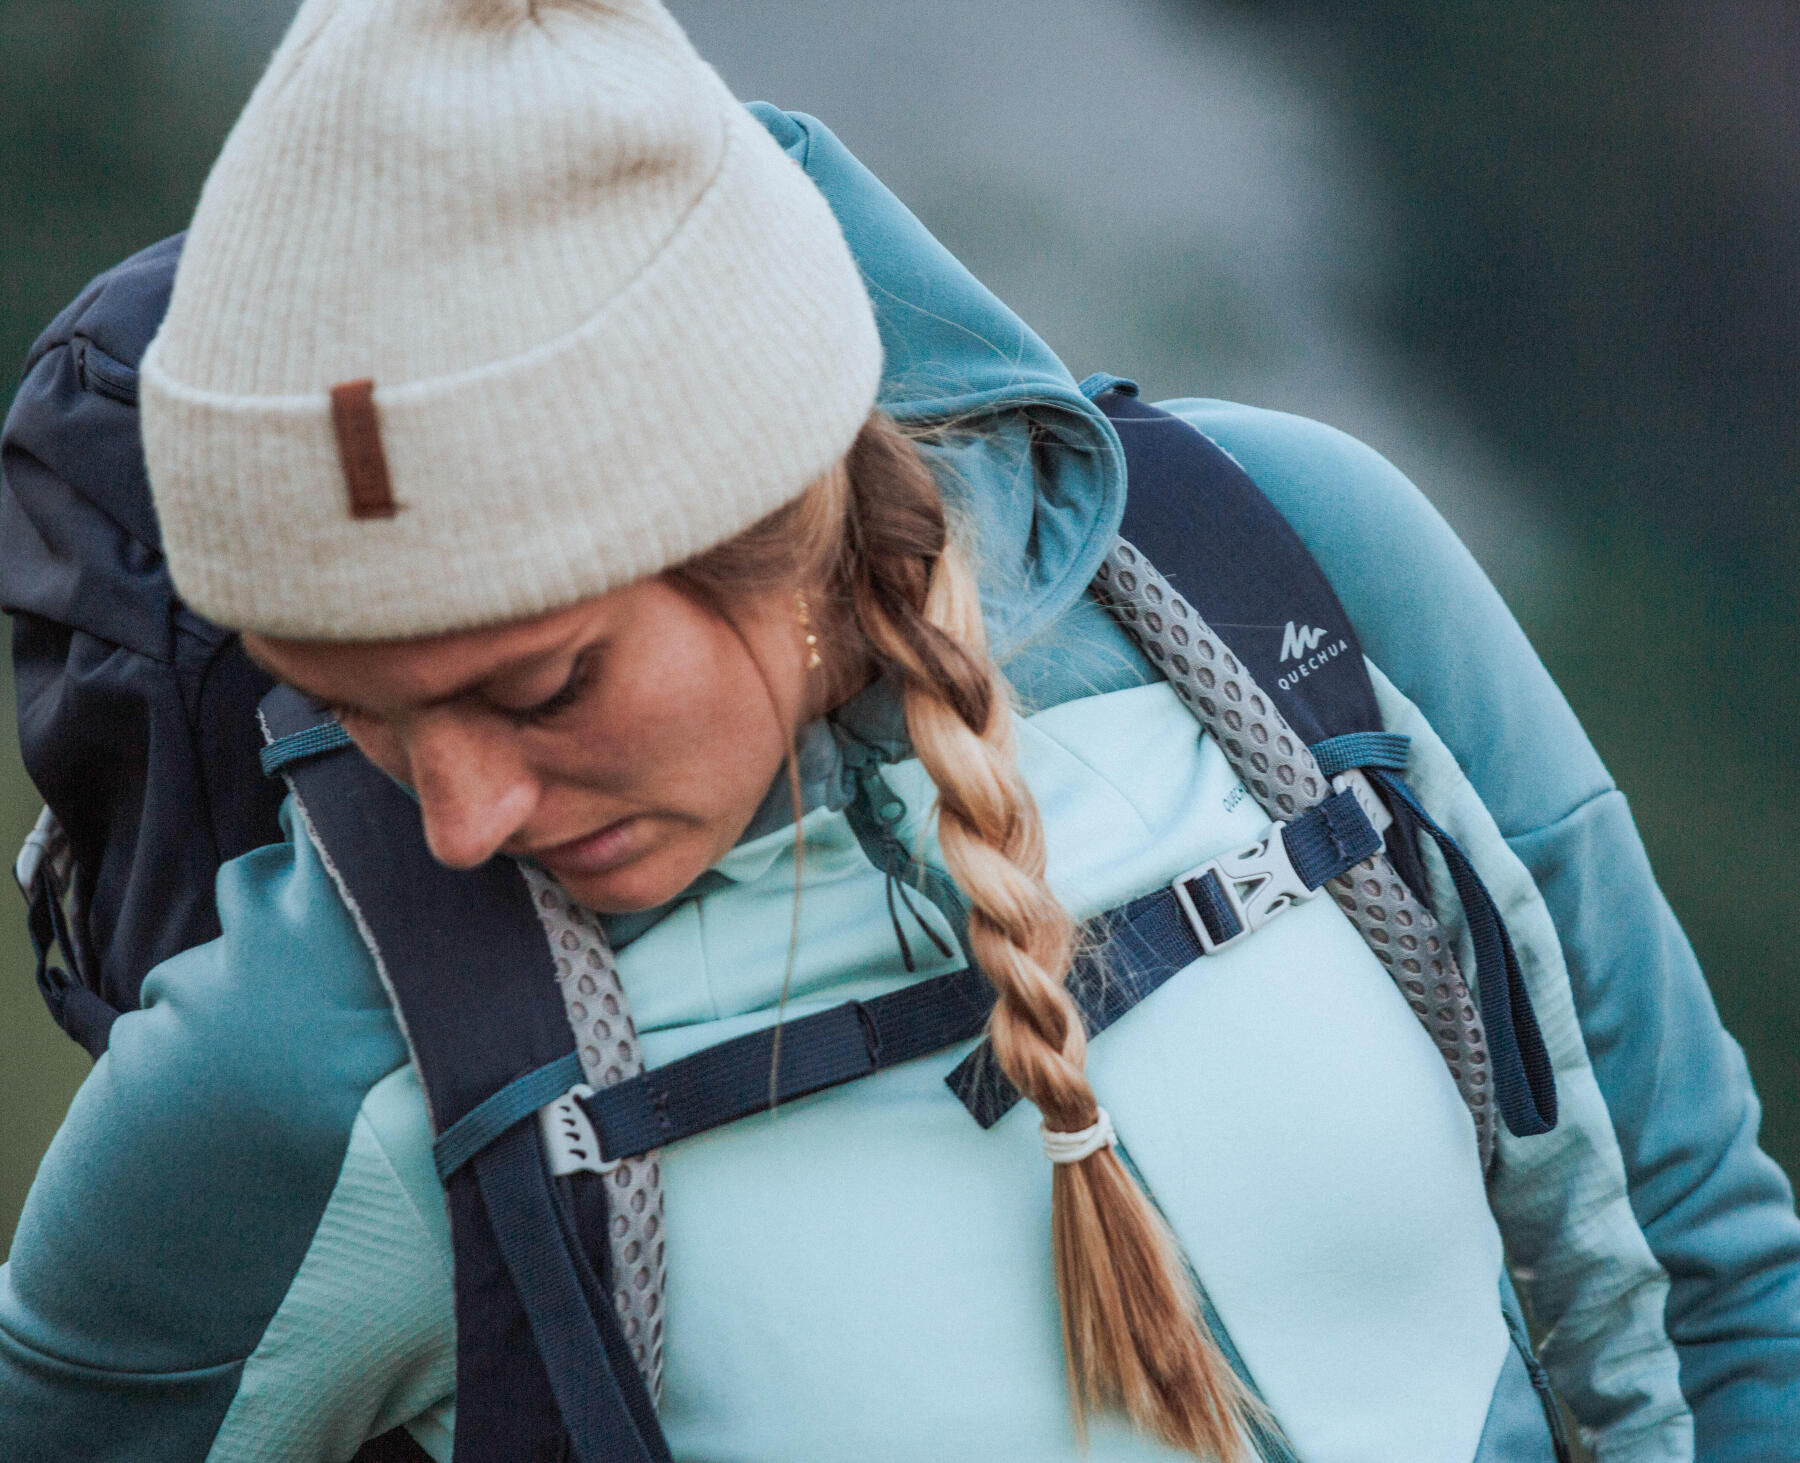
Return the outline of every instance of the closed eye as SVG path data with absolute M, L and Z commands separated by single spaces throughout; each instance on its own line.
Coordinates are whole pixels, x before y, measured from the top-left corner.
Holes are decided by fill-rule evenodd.
M 504 714 L 516 722 L 531 725 L 543 724 L 577 703 L 594 682 L 600 665 L 599 645 L 588 645 L 576 656 L 566 680 L 559 688 L 544 700 L 525 708 L 503 708 Z

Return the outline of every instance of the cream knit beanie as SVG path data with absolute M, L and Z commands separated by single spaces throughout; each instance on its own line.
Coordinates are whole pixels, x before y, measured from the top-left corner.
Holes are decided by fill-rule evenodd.
M 404 637 L 503 621 L 553 609 L 664 568 L 724 540 L 792 498 L 845 453 L 874 402 L 882 357 L 869 299 L 829 206 L 803 173 L 740 106 L 655 0 L 306 0 L 208 178 L 180 262 L 169 312 L 142 365 L 142 430 L 164 547 L 177 589 L 198 612 L 226 624 L 282 636 L 331 639 Z

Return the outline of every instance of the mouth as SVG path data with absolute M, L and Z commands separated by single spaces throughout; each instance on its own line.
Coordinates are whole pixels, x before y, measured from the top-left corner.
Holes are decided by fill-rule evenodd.
M 645 832 L 641 815 L 631 815 L 580 837 L 535 852 L 531 857 L 552 876 L 591 876 L 607 872 L 627 862 L 642 852 Z

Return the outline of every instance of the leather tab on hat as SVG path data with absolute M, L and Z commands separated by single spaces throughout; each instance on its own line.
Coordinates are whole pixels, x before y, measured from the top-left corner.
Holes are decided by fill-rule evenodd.
M 351 514 L 358 519 L 394 517 L 399 509 L 393 498 L 390 476 L 373 399 L 374 383 L 371 378 L 335 385 L 330 392 L 333 423 L 349 493 Z

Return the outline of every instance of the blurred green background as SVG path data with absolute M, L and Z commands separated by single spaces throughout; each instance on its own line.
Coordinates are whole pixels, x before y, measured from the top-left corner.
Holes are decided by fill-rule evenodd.
M 1656 864 L 1756 1075 L 1766 1104 L 1765 1146 L 1800 1175 L 1800 792 L 1786 779 L 1800 744 L 1800 518 L 1800 8 L 1782 0 L 1714 4 L 1248 0 L 938 0 L 896 7 L 843 0 L 672 3 L 735 88 L 822 115 L 975 268 L 1061 349 L 1078 375 L 1101 366 L 1142 377 L 1149 395 L 1228 395 L 1325 417 L 1371 440 L 1409 471 L 1463 533 L 1521 616 L 1633 803 Z M 281 0 L 0 0 L 0 362 L 7 395 L 33 335 L 96 271 L 183 225 L 210 160 L 293 7 Z M 38 1004 L 18 902 L 0 897 L 0 1246 L 86 1062 Z M 0 739 L 0 847 L 15 848 L 38 808 L 9 736 Z

